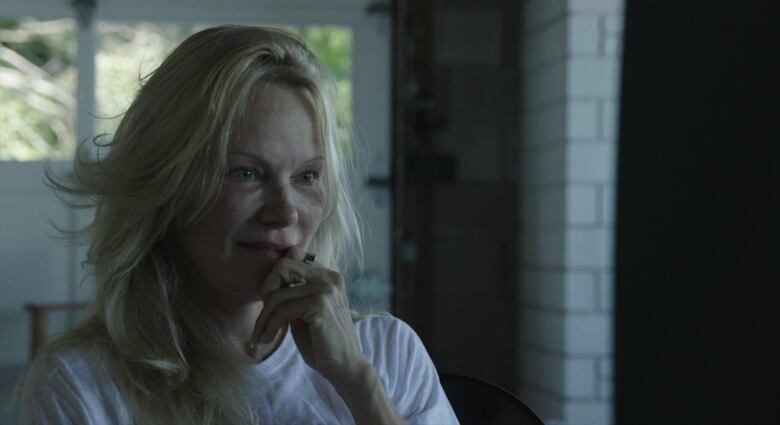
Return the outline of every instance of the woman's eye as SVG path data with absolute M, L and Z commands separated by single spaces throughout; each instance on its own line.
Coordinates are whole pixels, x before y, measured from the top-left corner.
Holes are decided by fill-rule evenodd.
M 245 181 L 258 180 L 260 177 L 259 173 L 256 170 L 248 168 L 237 168 L 232 171 L 231 174 L 232 177 L 240 181 Z
M 314 184 L 319 177 L 319 173 L 315 171 L 306 171 L 300 174 L 299 177 L 299 181 L 304 184 L 306 185 L 310 185 Z

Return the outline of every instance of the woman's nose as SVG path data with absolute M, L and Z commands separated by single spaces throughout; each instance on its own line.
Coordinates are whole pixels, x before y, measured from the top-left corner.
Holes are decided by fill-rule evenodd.
M 290 198 L 289 193 L 286 187 L 276 187 L 269 190 L 262 206 L 259 212 L 258 218 L 262 223 L 270 226 L 283 228 L 292 225 L 298 221 L 298 210 Z

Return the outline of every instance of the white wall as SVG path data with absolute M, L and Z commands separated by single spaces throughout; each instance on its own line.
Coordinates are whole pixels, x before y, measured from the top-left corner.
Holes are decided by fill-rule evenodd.
M 527 0 L 523 11 L 524 29 L 521 35 L 522 79 L 520 120 L 523 124 L 520 149 L 519 222 L 518 295 L 521 312 L 518 318 L 518 384 L 521 397 L 549 423 L 604 425 L 612 423 L 612 320 L 614 196 L 616 118 L 622 24 L 622 0 Z
M 43 162 L 1 162 L 0 167 L 0 348 L 0 366 L 16 366 L 25 364 L 29 357 L 29 318 L 23 306 L 28 303 L 58 303 L 86 299 L 90 290 L 89 284 L 80 285 L 83 275 L 79 265 L 84 251 L 70 246 L 51 224 L 67 229 L 75 227 L 77 215 L 66 207 L 43 182 Z M 67 317 L 61 314 L 50 318 L 50 331 L 57 331 L 65 325 Z M 63 174 L 69 167 L 69 163 L 52 163 L 52 169 Z

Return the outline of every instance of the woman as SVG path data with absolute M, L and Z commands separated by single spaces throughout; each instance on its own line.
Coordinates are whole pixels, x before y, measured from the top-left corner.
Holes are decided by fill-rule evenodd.
M 83 325 L 46 347 L 28 370 L 21 393 L 20 422 L 24 424 L 294 424 L 344 424 L 457 423 L 425 348 L 408 325 L 390 316 L 369 316 L 353 321 L 340 273 L 346 257 L 360 252 L 356 218 L 346 190 L 345 162 L 337 142 L 330 78 L 301 41 L 277 29 L 228 26 L 205 30 L 186 39 L 147 80 L 116 131 L 107 154 L 77 161 L 74 184 L 51 183 L 59 190 L 93 198 L 95 219 L 83 233 L 91 243 L 88 258 L 97 282 L 96 311 Z

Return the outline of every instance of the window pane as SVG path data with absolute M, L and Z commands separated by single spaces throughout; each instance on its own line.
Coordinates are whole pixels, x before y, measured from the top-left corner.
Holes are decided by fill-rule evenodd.
M 347 126 L 342 129 L 344 131 L 352 125 L 352 83 L 351 78 L 352 56 L 352 32 L 349 27 L 331 26 L 312 26 L 301 29 L 287 28 L 300 35 L 307 43 L 316 56 L 327 65 L 336 80 L 338 86 L 337 115 L 339 120 Z M 343 132 L 340 136 L 343 145 L 348 148 L 351 135 Z
M 31 160 L 67 158 L 72 155 L 75 145 L 75 118 L 77 101 L 74 95 L 76 83 L 76 47 L 75 22 L 70 19 L 42 21 L 32 19 L 6 20 L 0 18 L 0 126 L 3 130 L 0 136 L 0 160 Z
M 188 36 L 204 27 L 193 25 L 159 24 L 146 23 L 128 24 L 101 22 L 98 26 L 98 44 L 96 62 L 96 100 L 98 121 L 95 127 L 98 134 L 113 134 L 123 114 L 130 105 L 141 84 L 141 80 L 160 65 L 167 55 Z

